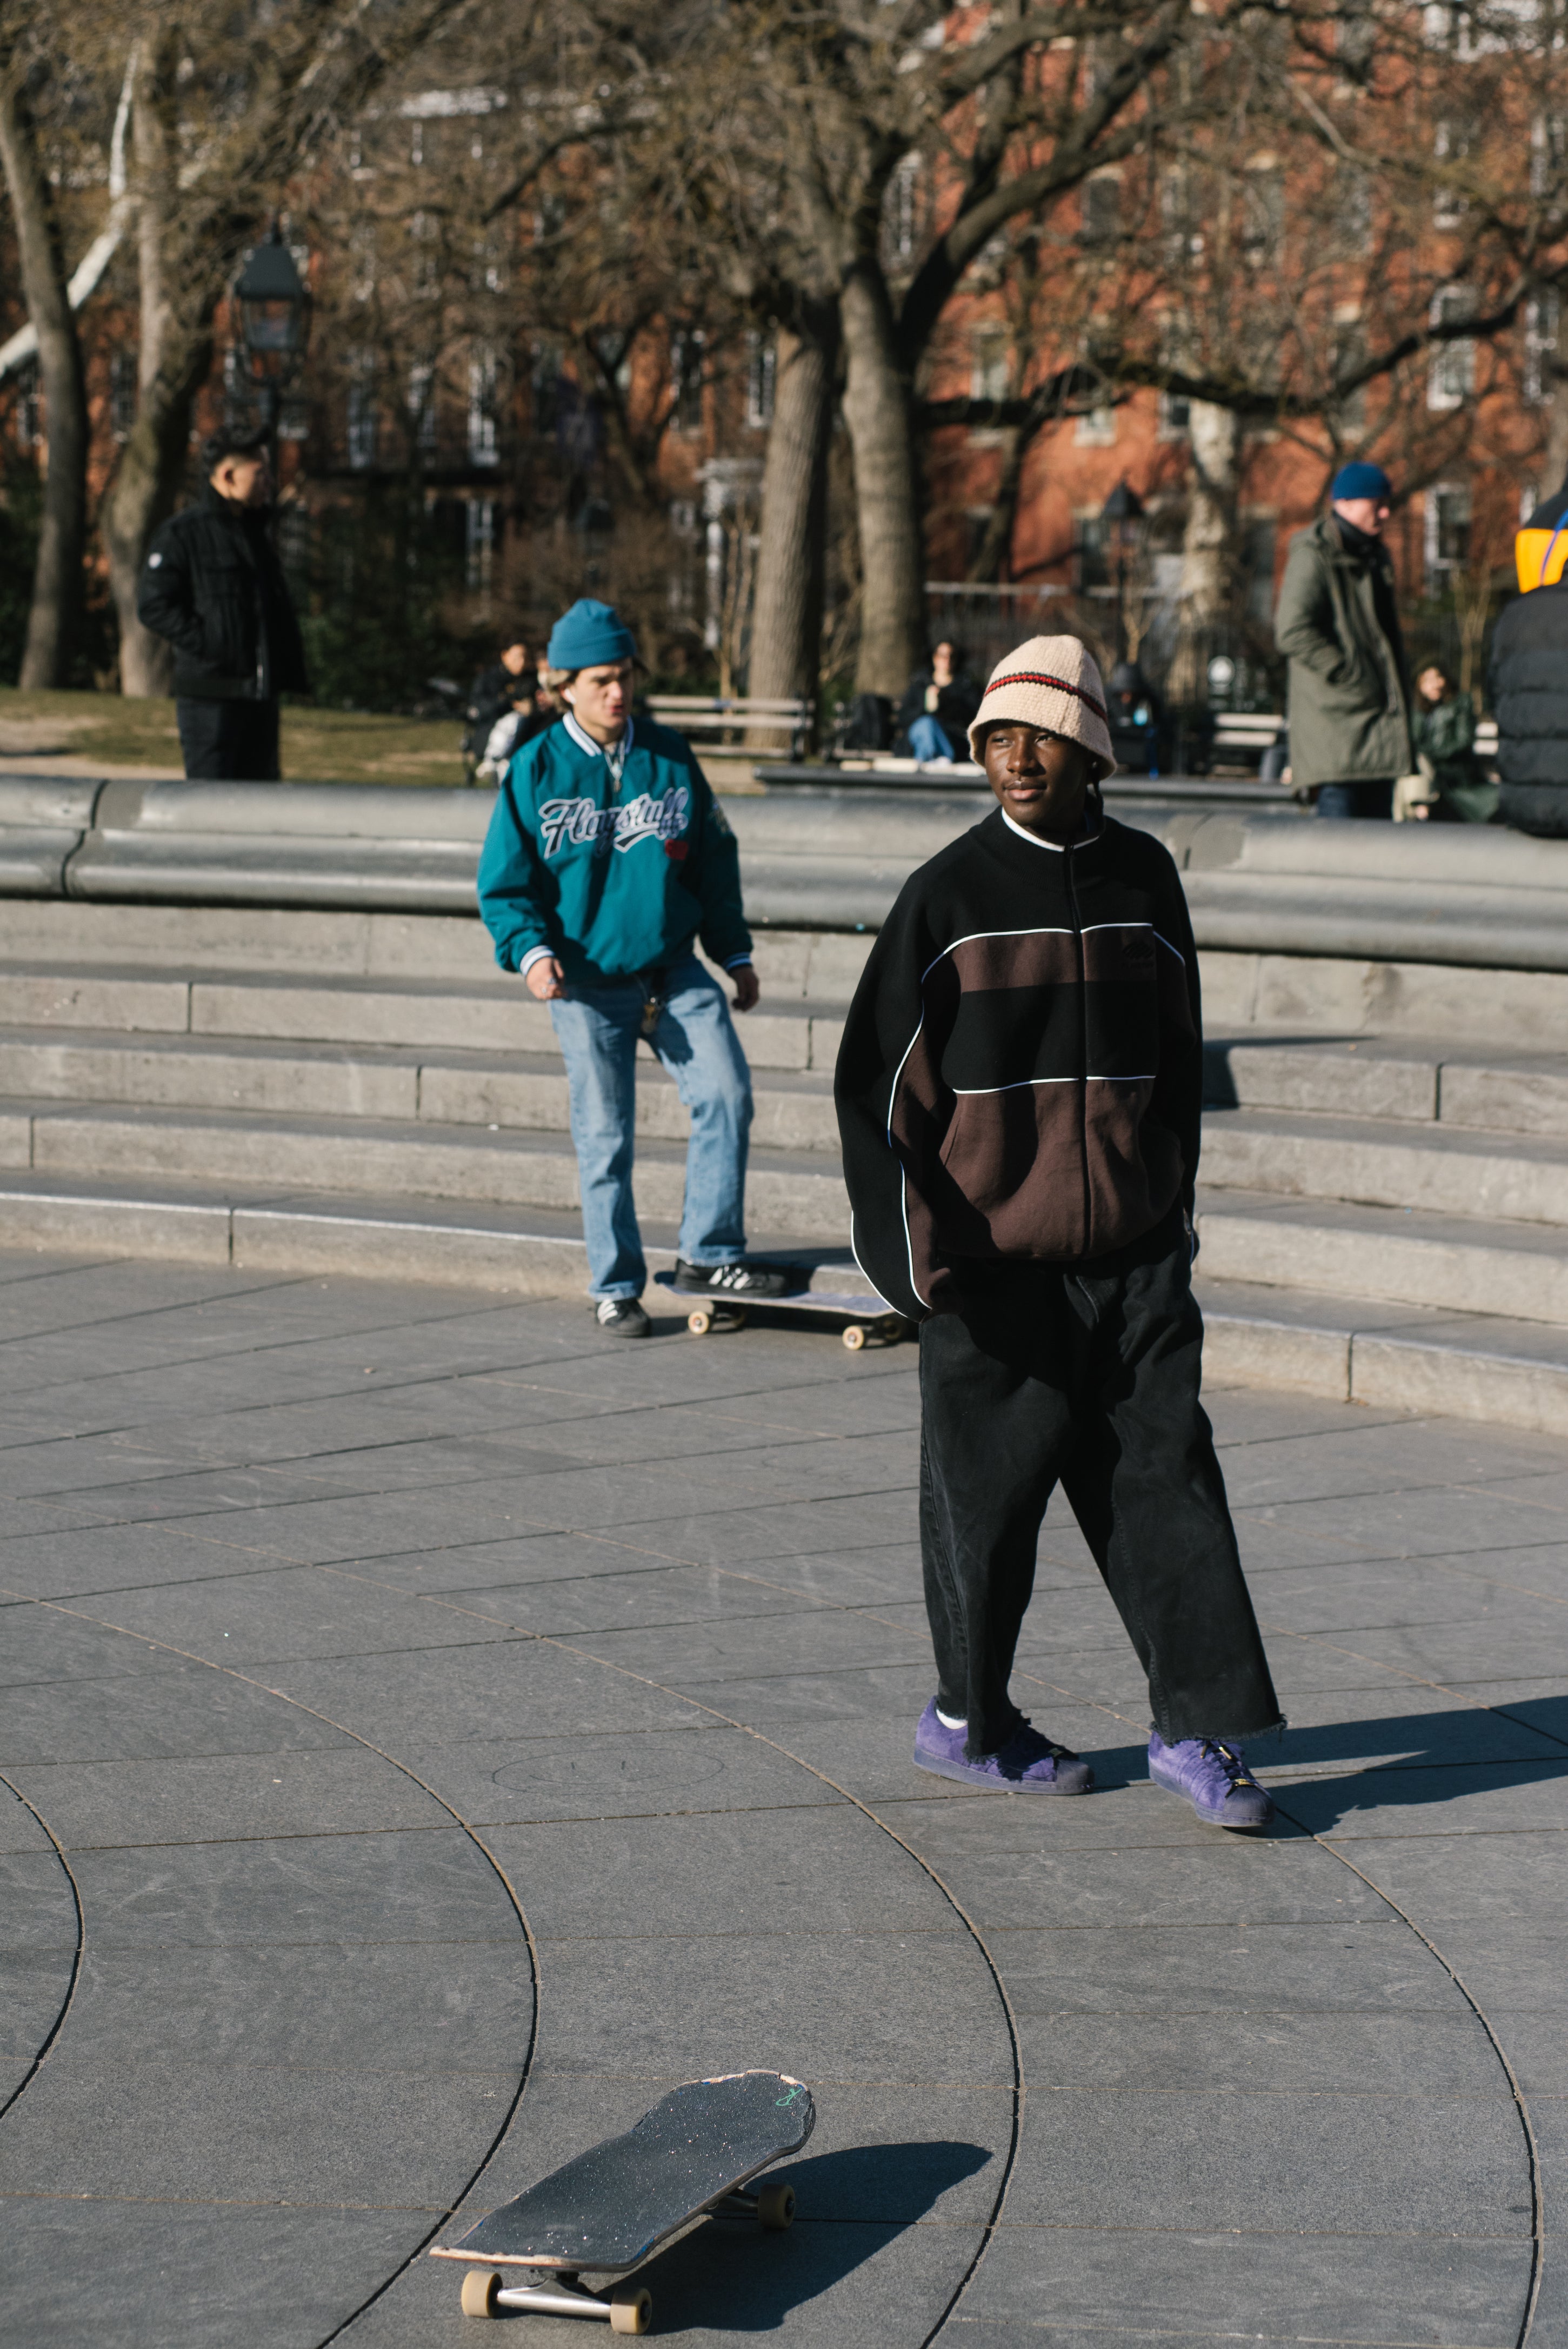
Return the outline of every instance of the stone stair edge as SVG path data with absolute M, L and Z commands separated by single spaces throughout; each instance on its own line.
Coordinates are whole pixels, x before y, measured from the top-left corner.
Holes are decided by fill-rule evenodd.
M 528 1234 L 478 1221 L 367 1213 L 366 1202 L 319 1199 L 268 1203 L 138 1195 L 136 1185 L 78 1187 L 0 1181 L 0 1245 L 9 1249 L 174 1258 L 237 1270 L 386 1279 L 388 1236 L 397 1236 L 397 1278 L 520 1297 L 583 1298 L 582 1241 L 562 1227 Z M 1210 1383 L 1284 1389 L 1373 1407 L 1491 1421 L 1568 1434 L 1568 1338 L 1552 1353 L 1496 1318 L 1476 1317 L 1468 1331 L 1450 1316 L 1366 1317 L 1350 1300 L 1315 1298 L 1292 1319 L 1266 1287 L 1244 1292 L 1233 1283 L 1205 1301 Z M 665 1269 L 671 1250 L 650 1235 L 650 1268 Z M 785 1239 L 781 1247 L 804 1255 L 810 1244 Z

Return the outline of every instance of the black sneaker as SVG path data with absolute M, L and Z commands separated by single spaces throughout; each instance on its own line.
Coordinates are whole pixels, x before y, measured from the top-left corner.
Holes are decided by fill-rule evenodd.
M 603 1298 L 597 1301 L 594 1319 L 601 1329 L 618 1338 L 644 1338 L 651 1333 L 651 1321 L 639 1300 L 627 1299 Z
M 797 1268 L 758 1265 L 741 1260 L 717 1266 L 694 1265 L 677 1257 L 672 1286 L 680 1292 L 740 1300 L 779 1298 L 791 1293 L 799 1282 Z

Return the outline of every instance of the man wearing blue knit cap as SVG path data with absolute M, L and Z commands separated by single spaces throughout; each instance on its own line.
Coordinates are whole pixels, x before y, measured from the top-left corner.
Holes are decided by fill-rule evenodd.
M 695 955 L 695 941 L 732 977 L 735 1009 L 749 1011 L 759 994 L 742 905 L 737 843 L 684 737 L 631 713 L 636 644 L 613 606 L 583 597 L 555 624 L 546 653 L 568 704 L 567 716 L 518 750 L 502 780 L 479 866 L 479 903 L 502 968 L 520 973 L 534 998 L 548 1002 L 567 1069 L 589 1273 L 597 1324 L 614 1337 L 645 1337 L 651 1326 L 639 1300 L 647 1276 L 632 1193 L 637 1040 L 645 1037 L 673 1078 L 692 1121 L 675 1286 L 685 1292 L 751 1299 L 785 1293 L 789 1274 L 745 1259 L 744 1185 L 752 1104 L 748 1070 L 719 986 Z
M 1315 794 L 1317 814 L 1325 817 L 1391 818 L 1395 781 L 1412 767 L 1408 686 L 1390 560 L 1382 541 L 1390 512 L 1391 482 L 1380 466 L 1360 460 L 1342 467 L 1331 485 L 1329 511 L 1292 540 L 1275 616 L 1275 646 L 1289 660 L 1289 729 L 1292 781 Z

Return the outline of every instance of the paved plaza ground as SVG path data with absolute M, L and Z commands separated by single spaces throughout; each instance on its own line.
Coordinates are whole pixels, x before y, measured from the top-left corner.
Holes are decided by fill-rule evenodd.
M 759 1329 L 697 1343 L 670 1314 L 648 1345 L 601 1340 L 583 1309 L 428 1288 L 17 1256 L 0 1259 L 0 1712 L 1 2341 L 18 2349 L 238 2344 L 438 2349 L 488 2339 L 458 2313 L 458 2272 L 423 2251 L 691 2076 L 761 2064 L 803 2075 L 818 2101 L 791 2234 L 709 2221 L 652 2262 L 656 2332 L 687 2342 L 1187 2349 L 1224 2339 L 1502 2349 L 1568 2343 L 1568 1447 L 1542 1436 L 1230 1390 L 1210 1396 L 1248 1566 L 1291 1730 L 1262 1759 L 1281 1809 L 1266 1840 L 1207 1831 L 1143 1775 L 1147 1713 L 1131 1653 L 1063 1504 L 1052 1505 L 1015 1691 L 1039 1725 L 1093 1757 L 1101 1791 L 1078 1802 L 976 1794 L 914 1773 L 910 1736 L 933 1684 L 915 1547 L 916 1349 L 846 1353 L 830 1333 Z M 563 2348 L 603 2335 L 529 2316 L 507 2338 Z

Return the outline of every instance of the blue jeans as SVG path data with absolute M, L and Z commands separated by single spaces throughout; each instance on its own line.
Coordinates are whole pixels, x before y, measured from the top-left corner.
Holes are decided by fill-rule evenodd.
M 1324 783 L 1319 792 L 1315 811 L 1319 817 L 1333 820 L 1361 819 L 1391 820 L 1394 783 L 1393 778 L 1383 780 Z
M 951 741 L 935 717 L 928 713 L 917 717 L 907 730 L 912 754 L 922 762 L 942 759 L 954 760 L 956 755 Z
M 572 1134 L 577 1156 L 591 1295 L 632 1299 L 645 1288 L 646 1272 L 633 1199 L 636 1052 L 645 994 L 640 979 L 573 989 L 549 1005 L 569 1078 Z M 752 1104 L 749 1073 L 722 988 L 691 953 L 665 973 L 662 1009 L 651 1042 L 692 1117 L 678 1252 L 689 1263 L 712 1265 L 731 1262 L 744 1255 L 744 1189 Z

